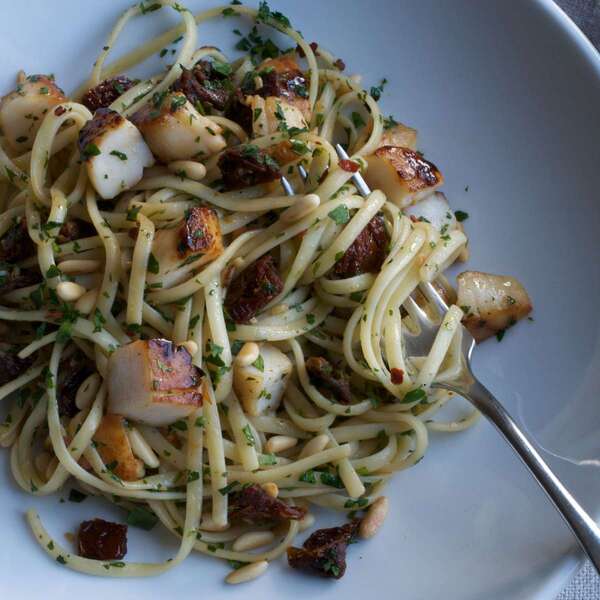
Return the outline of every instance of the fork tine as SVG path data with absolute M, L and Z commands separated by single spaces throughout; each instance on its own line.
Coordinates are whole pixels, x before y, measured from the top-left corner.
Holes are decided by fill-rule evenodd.
M 289 196 L 293 196 L 295 193 L 293 188 L 291 184 L 288 179 L 284 176 L 280 176 L 280 182 L 284 190 L 285 194 Z
M 372 192 L 362 176 L 358 170 L 352 176 L 352 180 L 354 184 L 359 192 L 361 196 L 366 197 Z M 340 144 L 336 144 L 335 148 L 337 153 L 340 158 L 347 160 L 350 158 L 344 149 Z
M 403 305 L 415 323 L 419 325 L 421 329 L 431 327 L 431 322 L 427 314 L 417 303 L 412 296 L 408 296 L 404 302 Z
M 303 181 L 306 182 L 308 178 L 308 174 L 306 170 L 303 165 L 299 164 L 298 163 L 297 168 L 298 172 Z
M 433 285 L 429 282 L 422 282 L 420 286 L 423 292 L 427 299 L 436 309 L 441 317 L 449 310 L 449 307 L 445 301 Z

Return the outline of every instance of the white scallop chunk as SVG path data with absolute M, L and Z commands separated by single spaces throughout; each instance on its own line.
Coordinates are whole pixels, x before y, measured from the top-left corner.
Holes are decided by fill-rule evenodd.
M 234 362 L 233 385 L 234 391 L 241 402 L 246 413 L 252 416 L 256 416 L 277 410 L 280 404 L 293 368 L 291 362 L 287 356 L 272 344 L 262 343 L 259 347 L 259 357 L 251 364 L 247 365 L 238 361 Z
M 102 198 L 111 199 L 136 185 L 142 179 L 144 168 L 154 165 L 154 158 L 138 129 L 129 121 L 114 111 L 107 109 L 99 109 L 95 114 L 93 119 L 86 124 L 80 133 L 79 143 L 87 168 L 88 176 L 95 189 Z

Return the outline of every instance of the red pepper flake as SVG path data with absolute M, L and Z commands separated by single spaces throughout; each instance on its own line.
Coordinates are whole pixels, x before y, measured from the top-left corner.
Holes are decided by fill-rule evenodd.
M 340 58 L 338 58 L 333 64 L 335 67 L 342 71 L 345 70 L 346 66 L 344 61 Z
M 410 220 L 414 223 L 418 222 L 418 220 L 414 215 L 410 215 Z
M 319 56 L 318 51 L 317 53 L 318 44 L 315 42 L 311 42 L 309 45 L 313 52 L 317 56 Z M 296 48 L 296 51 L 300 57 L 304 58 L 306 55 L 303 49 L 298 45 Z
M 391 371 L 391 380 L 393 384 L 402 384 L 403 382 L 404 373 L 402 369 L 396 368 L 392 368 Z
M 354 173 L 358 171 L 360 169 L 360 165 L 358 163 L 348 159 L 341 159 L 339 162 L 340 168 L 348 172 Z
M 65 108 L 63 106 L 59 106 L 54 110 L 54 114 L 57 116 L 60 116 L 67 112 Z

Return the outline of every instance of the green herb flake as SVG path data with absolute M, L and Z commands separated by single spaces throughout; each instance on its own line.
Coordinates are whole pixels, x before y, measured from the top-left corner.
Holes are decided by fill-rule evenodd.
M 110 155 L 115 156 L 121 160 L 122 161 L 126 161 L 128 158 L 126 154 L 117 150 L 114 150 L 110 152 Z
M 128 512 L 126 519 L 126 523 L 131 526 L 140 528 L 148 531 L 154 528 L 154 527 L 158 522 L 158 517 L 152 512 L 142 507 L 137 506 Z
M 424 401 L 427 397 L 426 392 L 422 388 L 418 388 L 412 390 L 407 393 L 401 401 L 401 403 L 406 404 L 416 402 L 420 402 Z
M 247 445 L 253 447 L 257 444 L 256 443 L 255 439 L 249 425 L 246 425 L 242 430 L 242 432 L 246 440 Z
M 259 371 L 264 372 L 264 361 L 263 356 L 259 354 L 258 358 L 252 363 L 252 367 L 253 366 L 259 370 Z
M 341 204 L 327 214 L 335 223 L 339 225 L 346 224 L 350 219 L 350 215 L 348 207 L 344 204 Z

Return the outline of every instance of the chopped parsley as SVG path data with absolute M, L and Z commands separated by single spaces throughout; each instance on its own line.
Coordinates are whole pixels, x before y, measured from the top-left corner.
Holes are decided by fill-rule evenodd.
M 243 433 L 246 440 L 247 445 L 253 447 L 257 444 L 256 443 L 255 439 L 249 425 L 247 425 L 242 429 L 242 433 Z
M 159 263 L 156 258 L 151 252 L 148 259 L 147 267 L 149 272 L 154 274 L 158 274 L 160 269 L 160 267 Z
M 407 403 L 420 402 L 424 401 L 427 397 L 425 392 L 422 388 L 419 388 L 409 391 L 400 402 L 407 404 Z
M 158 517 L 152 512 L 142 507 L 137 506 L 128 512 L 126 519 L 126 524 L 143 529 L 147 531 L 151 530 L 158 522 Z
M 327 214 L 335 223 L 339 225 L 346 224 L 350 219 L 350 215 L 348 207 L 344 204 L 341 204 Z
M 457 210 L 456 212 L 455 210 L 455 216 L 458 222 L 462 222 L 469 218 L 469 214 L 466 212 L 461 210 Z
M 259 370 L 259 371 L 264 372 L 264 361 L 263 356 L 259 354 L 258 358 L 252 363 L 252 367 L 253 366 Z
M 110 155 L 116 156 L 118 158 L 122 161 L 126 161 L 128 158 L 126 154 L 117 150 L 114 150 L 110 152 Z

